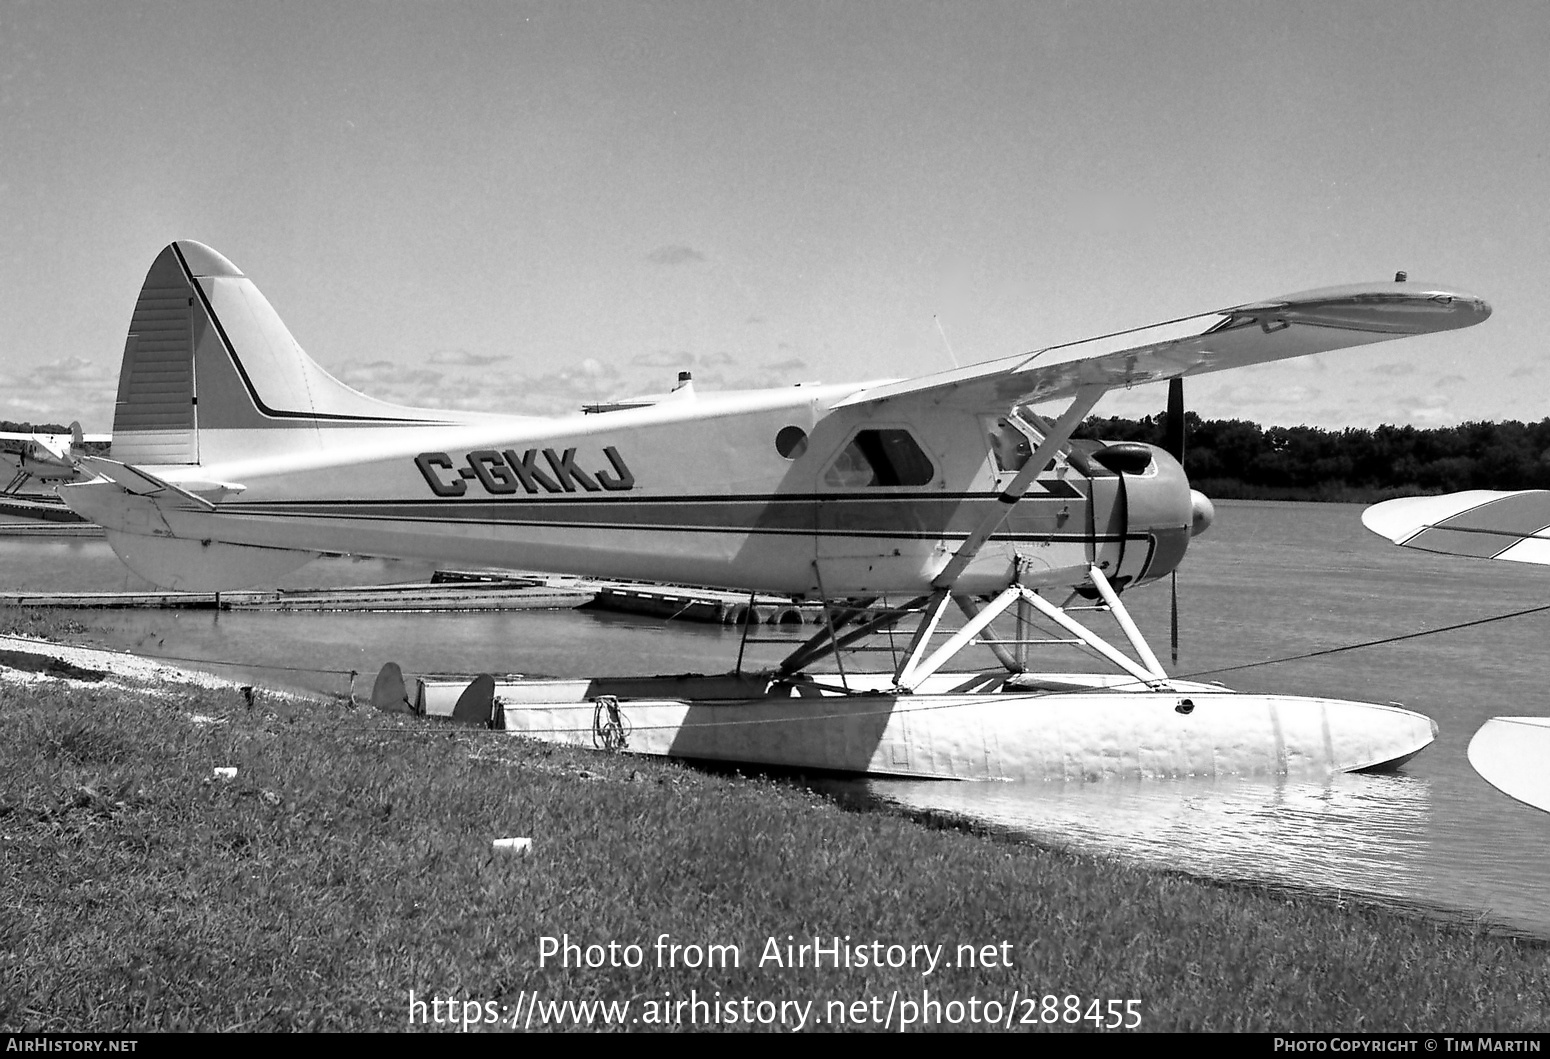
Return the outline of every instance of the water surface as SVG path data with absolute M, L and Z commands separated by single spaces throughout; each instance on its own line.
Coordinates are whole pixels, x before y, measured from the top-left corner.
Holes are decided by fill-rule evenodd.
M 1296 661 L 1266 662 L 1550 604 L 1550 570 L 1403 551 L 1362 529 L 1359 506 L 1230 502 L 1219 502 L 1216 525 L 1193 544 L 1180 574 L 1181 657 L 1170 673 L 1220 680 L 1237 689 L 1400 703 L 1439 721 L 1439 740 L 1395 775 L 1319 779 L 1010 784 L 855 781 L 846 790 L 873 803 L 961 814 L 1034 841 L 1222 878 L 1259 880 L 1424 904 L 1550 936 L 1550 816 L 1508 799 L 1478 778 L 1464 756 L 1470 736 L 1492 715 L 1550 714 L 1546 613 Z M 188 611 L 78 611 L 95 643 L 159 656 L 227 663 L 222 669 L 334 692 L 346 691 L 352 669 L 362 691 L 383 662 L 394 659 L 410 673 L 494 671 L 568 676 L 726 671 L 737 657 L 737 630 L 584 612 L 326 614 Z M 102 540 L 0 540 L 0 590 L 134 590 L 148 587 L 119 565 Z M 285 579 L 291 588 L 422 579 L 424 567 L 337 559 L 320 561 Z M 1126 601 L 1166 664 L 1168 592 L 1166 582 L 1130 592 Z M 785 645 L 750 645 L 749 666 L 777 661 Z M 810 629 L 759 631 L 791 642 Z M 1094 668 L 1074 655 L 1047 668 Z

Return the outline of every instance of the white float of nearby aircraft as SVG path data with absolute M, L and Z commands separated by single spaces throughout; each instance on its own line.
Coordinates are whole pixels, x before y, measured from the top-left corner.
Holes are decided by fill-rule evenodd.
M 1363 523 L 1371 530 L 1401 546 L 1425 551 L 1550 566 L 1550 490 L 1507 491 L 1473 490 L 1444 495 L 1401 498 L 1374 505 L 1363 512 Z M 1468 748 L 1469 762 L 1487 781 L 1511 797 L 1550 812 L 1550 717 L 1493 717 L 1477 731 Z
M 825 603 L 825 628 L 771 672 L 721 676 L 530 682 L 500 686 L 496 723 L 546 738 L 588 744 L 620 740 L 636 751 L 894 775 L 1009 779 L 1348 770 L 1395 765 L 1422 749 L 1436 733 L 1429 719 L 1391 706 L 1246 693 L 1169 677 L 1129 617 L 1119 593 L 1172 572 L 1211 513 L 1172 455 L 1147 445 L 1082 446 L 1070 434 L 1107 390 L 1473 325 L 1490 315 L 1485 301 L 1449 288 L 1399 280 L 1294 294 L 910 380 L 700 394 L 688 385 L 660 400 L 553 419 L 409 409 L 346 388 L 304 353 L 254 284 L 224 257 L 202 244 L 180 240 L 156 257 L 134 309 L 119 382 L 111 458 L 71 455 L 76 478 L 58 490 L 69 506 L 99 524 L 128 567 L 166 588 L 212 591 L 263 583 L 327 551 L 781 593 Z M 1113 664 L 1118 674 L 1029 673 L 1033 623 L 1044 621 Z M 842 652 L 905 621 L 916 626 L 886 672 L 854 673 Z M 1067 613 L 1088 599 L 1109 610 L 1133 650 L 1129 656 Z M 995 673 L 948 672 L 942 667 L 971 641 L 988 645 L 1003 666 Z M 939 644 L 939 622 L 956 605 L 968 623 Z M 1016 634 L 997 637 L 990 624 L 1001 613 L 1016 614 Z M 810 675 L 809 666 L 833 653 L 840 673 Z

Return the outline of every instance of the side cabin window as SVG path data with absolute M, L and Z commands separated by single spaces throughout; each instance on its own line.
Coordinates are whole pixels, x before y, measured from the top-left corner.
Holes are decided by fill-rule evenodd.
M 933 464 L 911 435 L 904 429 L 867 429 L 858 432 L 825 472 L 824 481 L 826 485 L 844 488 L 922 486 L 930 483 L 935 474 Z

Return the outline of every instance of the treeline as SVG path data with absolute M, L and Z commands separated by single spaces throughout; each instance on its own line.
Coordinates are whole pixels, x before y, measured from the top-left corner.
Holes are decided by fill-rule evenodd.
M 37 425 L 29 423 L 0 420 L 0 432 L 11 433 L 31 433 L 64 434 L 70 433 L 70 427 L 56 424 L 45 424 Z
M 1215 498 L 1323 500 L 1367 503 L 1395 496 L 1464 490 L 1550 488 L 1550 419 L 1528 424 L 1516 421 L 1471 423 L 1430 429 L 1385 425 L 1372 430 L 1353 428 L 1331 431 L 1309 426 L 1265 427 L 1244 420 L 1204 420 L 1188 411 L 1184 466 L 1193 486 Z M 1137 420 L 1092 417 L 1083 424 L 1076 436 L 1111 441 L 1138 441 L 1163 444 L 1162 415 Z
M 1193 486 L 1215 498 L 1315 500 L 1369 503 L 1394 496 L 1476 489 L 1550 489 L 1550 418 L 1536 422 L 1474 422 L 1431 429 L 1386 425 L 1371 430 L 1356 428 L 1331 431 L 1309 426 L 1263 427 L 1245 420 L 1207 420 L 1187 411 L 1185 468 Z M 1091 417 L 1074 434 L 1078 438 L 1163 444 L 1163 416 L 1139 419 Z M 0 421 L 0 432 L 69 433 L 69 426 Z

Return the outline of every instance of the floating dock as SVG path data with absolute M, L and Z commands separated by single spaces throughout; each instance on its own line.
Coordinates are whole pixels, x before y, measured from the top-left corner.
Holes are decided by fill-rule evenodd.
M 0 537 L 94 538 L 101 539 L 105 534 L 101 527 L 91 523 L 35 522 L 0 522 Z
M 594 598 L 584 606 L 598 609 L 664 618 L 709 623 L 740 625 L 747 621 L 756 624 L 798 625 L 822 622 L 822 608 L 816 605 L 798 605 L 787 598 L 726 592 L 714 589 L 614 582 L 592 582 L 597 586 Z
M 60 535 L 71 535 L 66 527 L 88 528 L 95 531 L 95 535 L 101 536 L 102 530 L 65 506 L 57 497 L 6 494 L 0 501 L 0 515 L 33 520 L 42 524 L 32 528 L 37 533 Z M 4 524 L 0 529 L 7 533 L 24 525 Z
M 216 593 L 165 592 L 0 593 L 0 606 L 84 609 L 154 608 L 289 611 L 473 611 L 589 608 L 665 619 L 727 625 L 756 624 L 797 625 L 822 623 L 822 608 L 815 604 L 798 604 L 785 597 L 728 592 L 717 589 L 476 570 L 436 572 L 429 583 L 290 590 L 241 590 Z M 0 514 L 26 519 L 14 522 L 0 521 L 0 537 L 103 537 L 102 528 L 81 518 L 53 498 L 8 498 L 0 501 Z
M 0 593 L 0 605 L 48 608 L 102 609 L 119 608 L 217 609 L 239 611 L 475 611 L 538 609 L 570 609 L 593 600 L 595 593 L 587 589 L 512 581 L 504 582 L 393 585 L 301 590 L 248 590 L 213 593 L 162 592 L 67 593 Z
M 478 611 L 591 608 L 676 620 L 722 624 L 801 624 L 822 622 L 822 608 L 771 596 L 754 597 L 711 589 L 564 578 L 526 578 L 519 575 L 451 571 L 438 573 L 432 582 L 297 590 L 242 590 L 208 593 L 155 591 L 127 592 L 57 593 L 44 592 L 0 593 L 0 606 L 77 609 L 200 609 L 282 611 Z

